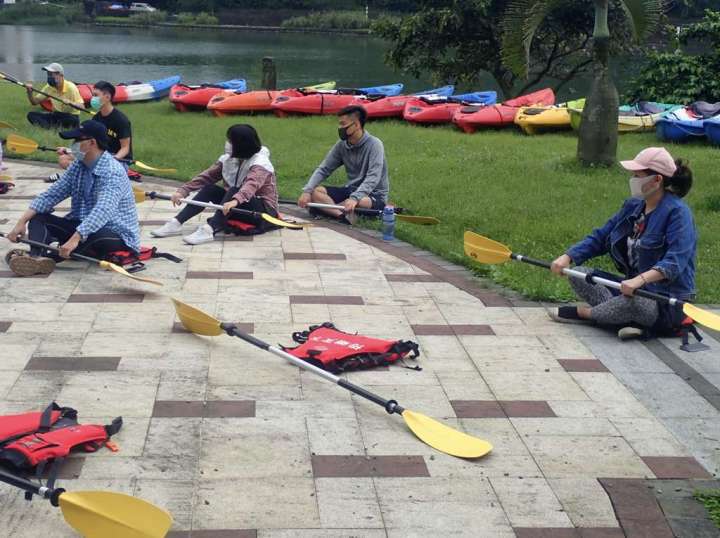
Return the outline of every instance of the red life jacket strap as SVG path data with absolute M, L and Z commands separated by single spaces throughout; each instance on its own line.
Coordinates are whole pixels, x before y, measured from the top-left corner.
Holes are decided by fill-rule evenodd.
M 63 408 L 52 402 L 43 412 L 32 412 L 15 415 L 9 415 L 0 417 L 0 450 L 4 446 L 22 437 L 31 433 L 49 431 L 57 422 L 76 421 L 77 413 L 73 408 Z
M 108 254 L 107 261 L 123 266 L 131 266 L 126 270 L 130 273 L 141 271 L 145 269 L 145 264 L 142 262 L 155 258 L 164 258 L 177 263 L 182 262 L 182 259 L 169 253 L 162 252 L 158 252 L 156 247 L 141 246 L 139 254 L 132 251 L 115 251 Z

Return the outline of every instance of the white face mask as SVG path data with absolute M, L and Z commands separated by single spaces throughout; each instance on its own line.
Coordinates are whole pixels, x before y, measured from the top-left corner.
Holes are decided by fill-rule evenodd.
M 225 142 L 224 150 L 227 155 L 231 156 L 232 154 L 232 146 L 230 142 Z
M 641 177 L 634 176 L 630 178 L 629 183 L 630 188 L 631 196 L 638 199 L 646 199 L 658 189 L 654 187 L 651 191 L 643 192 L 643 187 L 653 181 L 657 176 L 652 174 L 651 176 Z

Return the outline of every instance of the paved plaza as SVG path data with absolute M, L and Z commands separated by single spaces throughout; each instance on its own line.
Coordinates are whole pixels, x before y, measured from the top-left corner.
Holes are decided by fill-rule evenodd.
M 533 538 L 708 537 L 720 534 L 691 496 L 696 488 L 719 487 L 715 477 L 720 471 L 720 336 L 702 332 L 710 350 L 692 354 L 679 351 L 679 339 L 620 343 L 614 335 L 592 328 L 553 324 L 545 308 L 475 278 L 467 271 L 399 241 L 385 243 L 373 233 L 322 223 L 302 231 L 284 230 L 253 237 L 229 237 L 191 248 L 178 237 L 154 240 L 148 233 L 174 214 L 169 201 L 139 204 L 143 243 L 183 258 L 182 263 L 153 259 L 141 275 L 162 280 L 162 288 L 132 281 L 81 262 L 63 262 L 50 277 L 20 279 L 0 266 L 0 414 L 43 409 L 51 400 L 77 409 L 82 423 L 106 423 L 121 415 L 125 426 L 115 438 L 120 452 L 77 453 L 65 464 L 60 485 L 68 490 L 105 489 L 133 494 L 167 509 L 175 519 L 170 538 L 450 538 Z M 233 337 L 201 337 L 185 332 L 176 317 L 170 297 L 179 298 L 272 343 L 292 345 L 291 333 L 329 320 L 344 331 L 420 343 L 422 372 L 396 366 L 346 374 L 350 381 L 494 444 L 493 453 L 476 461 L 458 459 L 433 450 L 413 436 L 401 418 Z M 19 538 L 68 538 L 75 536 L 56 509 L 36 499 L 29 504 L 17 490 L 0 485 L 0 536 Z M 0 198 L 0 230 L 8 231 L 53 170 L 37 163 L 9 162 L 17 187 Z M 172 192 L 170 183 L 145 181 L 145 189 Z M 11 246 L 0 239 L 0 256 Z

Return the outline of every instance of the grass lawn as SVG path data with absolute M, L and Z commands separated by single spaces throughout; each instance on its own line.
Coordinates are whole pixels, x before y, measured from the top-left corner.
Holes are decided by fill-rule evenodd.
M 441 226 L 421 227 L 399 222 L 397 236 L 452 261 L 474 266 L 463 254 L 462 238 L 464 230 L 473 230 L 509 245 L 514 251 L 539 258 L 552 259 L 614 213 L 629 194 L 628 173 L 618 166 L 611 169 L 582 169 L 575 161 L 576 138 L 572 133 L 550 134 L 528 137 L 513 128 L 467 135 L 450 126 L 423 128 L 396 121 L 380 121 L 369 124 L 369 131 L 383 140 L 390 168 L 392 201 L 421 215 L 434 215 L 442 220 Z M 147 104 L 132 104 L 120 106 L 133 123 L 135 156 L 150 165 L 177 168 L 176 180 L 186 180 L 213 163 L 222 151 L 225 131 L 233 123 L 248 122 L 257 128 L 264 144 L 270 147 L 282 197 L 297 197 L 305 181 L 337 138 L 335 117 L 309 117 L 282 119 L 269 115 L 216 118 L 206 113 L 177 113 L 167 101 Z M 672 155 L 689 159 L 696 176 L 695 187 L 686 199 L 694 211 L 700 235 L 697 280 L 700 303 L 720 303 L 720 179 L 716 168 L 720 151 L 704 143 L 670 147 Z M 474 265 L 479 272 L 534 299 L 561 300 L 573 298 L 565 281 L 543 271 L 515 263 L 487 268 Z M 0 119 L 15 124 L 23 134 L 50 146 L 61 143 L 56 134 L 30 127 L 24 117 L 30 107 L 21 88 L 7 84 L 0 84 Z M 644 147 L 658 144 L 654 134 L 628 134 L 620 138 L 619 158 L 631 158 Z M 54 160 L 52 154 L 36 153 L 34 159 Z M 332 178 L 339 183 L 345 181 L 342 169 Z M 609 269 L 607 259 L 597 264 Z
M 695 498 L 704 504 L 711 518 L 719 528 L 720 526 L 720 490 L 706 490 L 704 491 L 699 491 L 695 493 Z

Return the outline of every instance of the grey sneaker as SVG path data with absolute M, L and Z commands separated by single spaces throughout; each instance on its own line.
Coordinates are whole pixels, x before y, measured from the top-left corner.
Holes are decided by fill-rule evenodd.
M 635 339 L 643 338 L 646 334 L 644 329 L 635 327 L 624 327 L 619 329 L 617 335 L 620 340 L 625 341 Z
M 17 275 L 23 277 L 28 277 L 40 274 L 49 274 L 53 272 L 56 266 L 55 260 L 45 257 L 32 257 L 28 255 L 15 255 L 10 258 L 8 264 L 11 270 Z
M 554 321 L 559 323 L 580 325 L 593 324 L 592 320 L 581 319 L 562 317 L 559 314 L 559 308 L 553 308 L 547 311 L 548 316 Z

